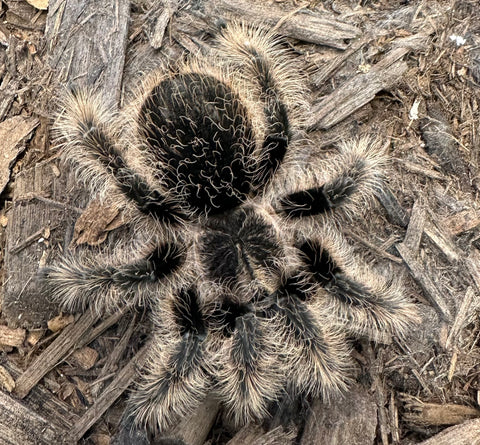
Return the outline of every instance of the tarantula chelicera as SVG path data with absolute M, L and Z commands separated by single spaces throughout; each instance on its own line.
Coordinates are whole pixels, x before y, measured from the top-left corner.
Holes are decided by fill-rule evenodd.
M 124 208 L 135 229 L 131 250 L 124 261 L 80 260 L 71 255 L 44 270 L 44 279 L 55 296 L 71 311 L 91 306 L 102 312 L 143 303 L 151 309 L 154 341 L 149 357 L 129 401 L 130 416 L 138 424 L 161 430 L 199 405 L 209 392 L 213 392 L 238 424 L 264 417 L 270 404 L 287 390 L 326 398 L 347 388 L 350 363 L 347 336 L 364 335 L 377 340 L 391 334 L 402 335 L 416 316 L 413 304 L 407 301 L 396 283 L 360 266 L 338 230 L 339 222 L 359 209 L 381 184 L 385 155 L 377 141 L 365 138 L 343 144 L 336 154 L 324 160 L 301 138 L 302 116 L 305 112 L 303 82 L 292 57 L 272 32 L 239 24 L 229 24 L 221 29 L 209 56 L 197 56 L 173 70 L 150 74 L 131 104 L 118 114 L 108 110 L 97 95 L 81 89 L 69 94 L 56 124 L 63 142 L 63 154 L 94 192 Z

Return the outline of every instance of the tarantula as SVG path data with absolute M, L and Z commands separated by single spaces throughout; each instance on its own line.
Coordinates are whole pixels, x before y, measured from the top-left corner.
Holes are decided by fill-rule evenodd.
M 163 430 L 199 405 L 210 391 L 215 393 L 238 424 L 265 417 L 269 405 L 286 390 L 327 398 L 347 388 L 350 369 L 348 335 L 366 335 L 375 340 L 391 334 L 402 335 L 416 318 L 414 305 L 406 300 L 397 283 L 360 266 L 338 228 L 339 222 L 355 213 L 381 185 L 385 154 L 376 140 L 362 138 L 342 144 L 337 154 L 325 160 L 314 153 L 302 135 L 302 118 L 306 111 L 302 76 L 284 44 L 272 32 L 240 24 L 229 24 L 221 29 L 209 56 L 196 56 L 172 70 L 151 73 L 130 105 L 117 114 L 104 106 L 101 98 L 86 89 L 70 92 L 57 122 L 64 158 L 73 164 L 81 180 L 91 186 L 92 191 L 124 208 L 134 227 L 130 251 L 121 261 L 81 260 L 71 255 L 44 270 L 44 278 L 55 297 L 71 312 L 91 306 L 102 312 L 139 304 L 151 308 L 154 341 L 148 361 L 129 400 L 129 415 L 137 425 Z

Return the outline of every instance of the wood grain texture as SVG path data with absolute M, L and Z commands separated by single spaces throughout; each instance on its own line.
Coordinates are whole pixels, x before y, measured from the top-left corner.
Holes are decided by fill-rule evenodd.
M 77 348 L 83 346 L 83 341 L 86 337 L 86 333 L 90 330 L 99 317 L 94 312 L 89 310 L 81 316 L 77 323 L 67 326 L 57 338 L 49 346 L 43 354 L 39 355 L 21 376 L 16 380 L 16 395 L 21 398 L 25 397 L 44 375 L 62 361 Z
M 68 233 L 72 231 L 75 218 L 79 215 L 71 210 L 72 205 L 79 206 L 84 205 L 85 199 L 72 176 L 64 171 L 58 178 L 54 175 L 52 167 L 57 164 L 57 160 L 47 160 L 17 174 L 12 207 L 9 213 L 9 224 L 6 231 L 6 245 L 5 268 L 8 278 L 4 285 L 3 314 L 10 326 L 35 327 L 46 325 L 47 320 L 58 312 L 58 306 L 43 295 L 37 277 L 40 261 L 49 254 L 49 240 L 44 239 L 43 232 L 49 231 L 52 237 L 62 238 L 65 243 L 65 232 L 68 241 Z M 51 200 L 54 204 L 45 201 L 43 199 Z
M 0 390 L 0 445 L 49 445 L 63 443 L 63 436 L 67 432 L 61 430 L 54 425 L 51 421 L 46 419 L 23 404 L 9 396 Z
M 338 400 L 331 404 L 326 404 L 317 399 L 313 402 L 312 411 L 306 423 L 305 430 L 301 441 L 301 445 L 338 445 L 342 444 L 357 445 L 373 445 L 375 439 L 377 423 L 377 406 L 372 396 L 363 388 L 357 386 L 351 388 L 342 400 Z
M 460 425 L 449 428 L 425 441 L 422 442 L 418 445 L 480 445 L 480 418 L 467 421 Z
M 46 32 L 50 57 L 50 65 L 55 72 L 59 83 L 70 87 L 79 86 L 95 87 L 98 91 L 105 93 L 105 99 L 112 105 L 118 104 L 120 95 L 128 28 L 130 2 L 123 0 L 110 0 L 99 2 L 88 0 L 78 0 L 74 2 L 63 0 L 50 1 Z
M 287 9 L 275 3 L 267 2 L 257 2 L 242 0 L 220 0 L 213 2 L 205 2 L 205 7 L 208 13 L 228 19 L 235 19 L 263 25 L 276 26 L 278 33 L 296 39 L 340 49 L 348 48 L 349 40 L 358 38 L 361 34 L 361 30 L 355 26 L 334 18 L 330 15 L 326 15 L 311 11 L 305 8 Z
M 58 311 L 58 307 L 40 292 L 40 285 L 35 277 L 41 260 L 52 259 L 50 246 L 60 242 L 65 250 L 69 243 L 75 220 L 78 216 L 76 209 L 85 207 L 88 198 L 67 167 L 59 164 L 57 160 L 47 160 L 17 175 L 12 208 L 8 216 L 12 223 L 7 226 L 5 267 L 7 276 L 3 299 L 3 314 L 11 326 L 36 327 L 42 325 Z M 130 3 L 125 0 L 96 2 L 91 0 L 80 0 L 73 2 L 54 0 L 49 5 L 46 34 L 48 55 L 56 84 L 57 95 L 61 95 L 64 87 L 89 86 L 101 92 L 110 105 L 117 105 L 120 95 L 128 28 Z M 48 229 L 53 235 L 49 242 L 37 242 L 43 237 L 39 234 L 30 244 L 18 248 L 22 242 L 43 229 Z M 55 171 L 60 171 L 60 176 L 54 175 Z

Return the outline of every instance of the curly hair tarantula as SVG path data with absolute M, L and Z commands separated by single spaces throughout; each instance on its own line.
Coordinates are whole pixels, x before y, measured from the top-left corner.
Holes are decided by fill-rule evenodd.
M 105 108 L 100 97 L 84 89 L 69 93 L 57 123 L 65 159 L 74 164 L 79 176 L 96 193 L 124 208 L 135 231 L 128 258 L 123 261 L 80 260 L 71 255 L 44 270 L 44 279 L 55 297 L 71 312 L 91 306 L 102 312 L 142 304 L 152 309 L 153 339 L 148 361 L 129 400 L 128 414 L 135 424 L 155 430 L 166 430 L 175 420 L 196 408 L 212 391 L 238 425 L 265 416 L 270 403 L 278 399 L 285 390 L 327 398 L 348 388 L 350 365 L 348 335 L 364 335 L 376 340 L 392 334 L 402 335 L 416 318 L 414 304 L 407 301 L 396 283 L 360 266 L 340 233 L 338 223 L 357 211 L 381 185 L 385 154 L 375 140 L 364 138 L 342 144 L 337 154 L 325 160 L 316 155 L 301 136 L 302 115 L 305 111 L 303 80 L 285 45 L 269 31 L 234 23 L 221 28 L 212 53 L 190 59 L 172 71 L 149 74 L 131 105 L 117 114 Z

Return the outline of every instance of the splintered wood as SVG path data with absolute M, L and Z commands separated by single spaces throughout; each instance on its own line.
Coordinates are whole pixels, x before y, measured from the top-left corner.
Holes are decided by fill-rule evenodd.
M 40 380 L 44 375 L 67 357 L 77 347 L 81 346 L 81 342 L 85 339 L 85 335 L 91 328 L 99 317 L 91 311 L 87 311 L 78 322 L 65 328 L 55 341 L 50 344 L 46 351 L 35 360 L 16 382 L 16 395 L 20 398 L 24 398 L 29 392 Z

